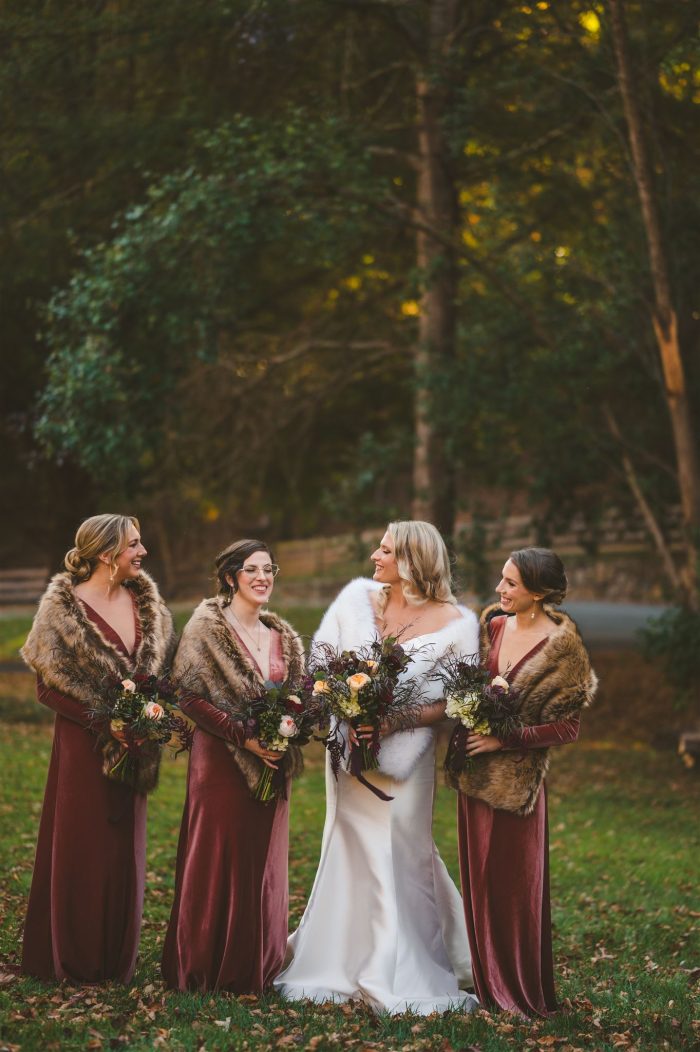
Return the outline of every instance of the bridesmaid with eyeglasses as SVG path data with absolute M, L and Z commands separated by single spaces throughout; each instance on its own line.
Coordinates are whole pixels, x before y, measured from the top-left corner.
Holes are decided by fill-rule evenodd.
M 166 985 L 177 990 L 226 991 L 238 994 L 260 994 L 280 971 L 286 951 L 288 904 L 288 792 L 264 804 L 253 796 L 265 768 L 292 770 L 298 757 L 294 745 L 284 754 L 267 749 L 260 741 L 246 737 L 244 726 L 234 715 L 242 699 L 259 693 L 265 682 L 299 678 L 303 673 L 303 646 L 290 624 L 263 608 L 270 598 L 278 568 L 265 542 L 244 539 L 230 545 L 216 557 L 218 595 L 201 603 L 184 629 L 173 671 L 188 694 L 181 707 L 196 725 L 188 772 L 187 790 L 177 855 L 175 897 L 164 945 L 162 968 Z

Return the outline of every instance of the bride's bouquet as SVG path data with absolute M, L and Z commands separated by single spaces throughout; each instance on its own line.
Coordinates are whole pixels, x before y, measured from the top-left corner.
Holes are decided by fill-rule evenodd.
M 346 742 L 341 725 L 348 724 L 355 729 L 368 726 L 372 728 L 371 736 L 355 743 L 350 739 L 348 771 L 384 800 L 392 799 L 362 778 L 362 771 L 378 770 L 381 745 L 380 730 L 383 722 L 389 722 L 393 729 L 414 727 L 424 694 L 415 679 L 401 678 L 403 672 L 413 659 L 393 636 L 382 640 L 377 639 L 361 649 L 339 652 L 325 644 L 317 645 L 311 655 L 309 680 L 312 696 L 320 698 L 330 729 L 322 740 L 329 753 L 333 772 L 336 777 L 346 754 Z
M 259 694 L 247 699 L 241 714 L 247 739 L 258 739 L 264 747 L 284 754 L 276 770 L 265 766 L 253 795 L 255 799 L 266 803 L 279 797 L 286 798 L 286 784 L 289 765 L 288 758 L 290 746 L 302 746 L 308 743 L 321 715 L 321 707 L 315 699 L 301 700 L 302 686 L 287 680 L 283 682 L 267 681 Z
M 518 713 L 519 691 L 500 675 L 493 677 L 489 669 L 480 664 L 477 656 L 462 657 L 448 651 L 431 677 L 442 682 L 446 702 L 446 716 L 460 721 L 450 741 L 445 761 L 445 768 L 449 773 L 458 774 L 470 768 L 478 758 L 469 756 L 466 751 L 467 738 L 471 732 L 505 738 L 519 730 L 524 725 Z
M 89 708 L 89 717 L 103 742 L 103 774 L 107 777 L 146 792 L 155 787 L 157 776 L 157 765 L 163 748 L 169 745 L 177 754 L 191 748 L 193 731 L 189 723 L 175 712 L 178 697 L 176 688 L 169 679 L 135 673 L 133 678 L 108 683 L 104 692 L 97 697 Z

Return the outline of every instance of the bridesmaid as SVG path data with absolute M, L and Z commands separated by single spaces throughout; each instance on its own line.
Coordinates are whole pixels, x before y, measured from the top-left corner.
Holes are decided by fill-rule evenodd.
M 146 797 L 126 785 L 106 779 L 96 729 L 90 723 L 87 707 L 104 685 L 105 674 L 122 680 L 136 673 L 161 674 L 174 646 L 171 617 L 154 583 L 141 569 L 145 553 L 137 518 L 107 514 L 89 518 L 78 528 L 74 546 L 65 557 L 65 571 L 54 576 L 42 599 L 21 656 L 37 674 L 37 699 L 56 712 L 54 737 L 23 939 L 22 972 L 45 980 L 95 982 L 113 979 L 127 984 L 134 973 L 140 931 L 144 890 Z
M 281 969 L 286 948 L 288 904 L 287 866 L 288 846 L 288 799 L 261 803 L 251 796 L 265 765 L 275 769 L 282 756 L 245 737 L 243 727 L 231 714 L 239 698 L 257 691 L 265 681 L 300 677 L 303 672 L 303 647 L 291 625 L 261 608 L 269 601 L 278 568 L 267 545 L 254 539 L 235 542 L 217 556 L 218 597 L 202 601 L 184 630 L 174 669 L 185 685 L 190 698 L 181 707 L 196 724 L 177 857 L 175 897 L 164 946 L 162 969 L 167 986 L 181 990 L 224 990 L 240 994 L 261 992 Z
M 482 660 L 494 675 L 504 676 L 519 692 L 519 708 L 525 727 L 507 740 L 473 733 L 467 739 L 467 752 L 478 761 L 452 781 L 460 789 L 458 805 L 460 861 L 464 905 L 471 949 L 475 989 L 482 1004 L 522 1014 L 546 1016 L 557 1010 L 553 969 L 549 886 L 547 800 L 544 779 L 548 766 L 548 747 L 573 742 L 578 738 L 580 710 L 591 703 L 598 682 L 574 622 L 555 606 L 564 600 L 568 582 L 558 555 L 543 548 L 527 548 L 512 553 L 505 564 L 497 590 L 501 607 L 493 606 L 482 614 Z

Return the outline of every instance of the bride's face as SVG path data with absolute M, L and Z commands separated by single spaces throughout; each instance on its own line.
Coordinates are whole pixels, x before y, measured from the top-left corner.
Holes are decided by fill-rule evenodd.
M 383 537 L 378 547 L 370 557 L 375 567 L 373 579 L 387 585 L 398 583 L 400 579 L 397 564 L 394 553 L 394 542 L 388 531 Z

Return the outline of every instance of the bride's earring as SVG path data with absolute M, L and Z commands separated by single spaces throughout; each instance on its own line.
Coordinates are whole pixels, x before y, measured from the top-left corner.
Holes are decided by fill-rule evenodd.
M 531 621 L 534 621 L 536 615 L 537 605 L 536 600 L 533 604 L 533 607 L 531 613 L 531 618 L 530 616 Z

